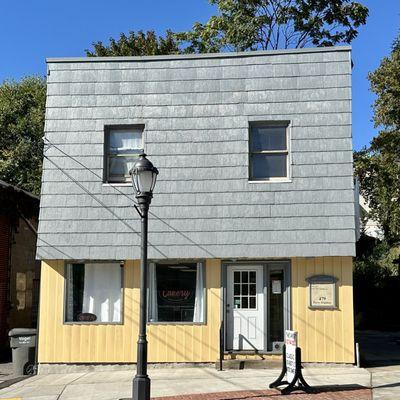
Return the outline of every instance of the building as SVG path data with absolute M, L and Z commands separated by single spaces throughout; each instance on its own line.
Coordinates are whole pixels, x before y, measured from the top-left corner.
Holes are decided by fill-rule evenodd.
M 143 149 L 160 172 L 150 210 L 149 231 L 149 362 L 215 362 L 219 356 L 219 332 L 224 327 L 225 352 L 279 354 L 285 328 L 297 329 L 304 362 L 354 363 L 352 279 L 352 258 L 355 254 L 355 212 L 351 126 L 351 51 L 349 47 L 320 48 L 239 53 L 137 57 L 48 59 L 48 85 L 45 132 L 47 147 L 45 153 L 37 255 L 42 261 L 39 361 L 41 371 L 48 371 L 66 363 L 130 363 L 136 360 L 139 290 L 140 222 L 135 210 L 128 170 Z
M 8 333 L 11 328 L 36 328 L 37 320 L 40 272 L 40 262 L 35 260 L 36 244 L 36 233 L 39 211 L 39 198 L 23 190 L 0 180 L 0 360 L 4 361 L 9 358 L 10 354 Z

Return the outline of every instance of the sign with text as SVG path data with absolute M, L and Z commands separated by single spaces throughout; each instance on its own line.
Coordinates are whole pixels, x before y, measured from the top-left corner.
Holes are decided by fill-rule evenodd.
M 297 337 L 298 333 L 296 331 L 286 330 L 285 333 L 286 356 L 286 367 L 287 369 L 286 373 L 287 381 L 291 382 L 294 380 L 296 372 L 296 355 L 297 341 Z
M 336 286 L 337 278 L 332 276 L 324 275 L 316 275 L 318 276 L 313 276 L 307 279 L 309 283 L 309 292 L 310 300 L 309 304 L 310 308 L 336 308 Z

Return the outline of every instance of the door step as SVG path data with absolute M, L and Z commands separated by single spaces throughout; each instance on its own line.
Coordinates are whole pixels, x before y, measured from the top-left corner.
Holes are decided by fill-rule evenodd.
M 223 359 L 222 362 L 222 370 L 229 369 L 234 369 L 238 370 L 243 369 L 282 369 L 282 363 L 281 359 Z M 216 369 L 220 369 L 220 360 L 217 360 L 215 364 L 216 365 Z

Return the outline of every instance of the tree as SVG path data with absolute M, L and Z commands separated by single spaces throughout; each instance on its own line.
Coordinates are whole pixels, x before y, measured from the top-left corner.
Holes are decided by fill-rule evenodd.
M 196 22 L 191 31 L 176 34 L 178 40 L 187 44 L 184 51 L 190 53 L 216 52 L 223 51 L 244 51 L 261 49 L 300 48 L 308 45 L 321 46 L 331 46 L 342 42 L 349 43 L 357 36 L 357 28 L 365 23 L 368 15 L 368 9 L 358 2 L 349 0 L 209 0 L 211 4 L 216 5 L 219 11 L 218 15 L 213 16 L 204 24 Z
M 376 71 L 370 73 L 368 77 L 371 83 L 371 89 L 377 96 L 374 106 L 374 118 L 375 126 L 382 129 L 372 141 L 370 146 L 355 154 L 355 162 L 356 172 L 361 182 L 361 192 L 368 202 L 371 209 L 371 217 L 377 220 L 383 229 L 386 241 L 392 245 L 400 243 L 400 37 L 394 43 L 390 56 L 384 58 Z
M 167 30 L 165 37 L 161 36 L 157 37 L 154 31 L 148 31 L 145 33 L 142 31 L 135 32 L 130 30 L 128 37 L 122 32 L 118 40 L 111 38 L 110 37 L 108 45 L 104 45 L 101 41 L 93 43 L 94 51 L 85 50 L 88 57 L 111 56 L 138 56 L 153 55 L 176 54 L 180 53 L 179 44 L 176 40 L 174 35 L 171 30 Z
M 46 87 L 44 78 L 38 77 L 26 77 L 19 82 L 9 81 L 3 82 L 0 87 L 0 179 L 36 194 L 40 193 L 43 147 L 42 141 L 44 126 Z

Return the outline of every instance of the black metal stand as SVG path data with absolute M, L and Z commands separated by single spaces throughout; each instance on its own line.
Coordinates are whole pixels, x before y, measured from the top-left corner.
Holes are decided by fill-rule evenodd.
M 138 198 L 139 202 L 142 229 L 141 246 L 141 261 L 140 272 L 141 276 L 140 295 L 140 308 L 139 329 L 139 333 L 137 345 L 137 372 L 133 381 L 133 400 L 150 400 L 150 379 L 147 373 L 147 339 L 146 334 L 147 312 L 147 295 L 146 291 L 147 285 L 147 245 L 148 223 L 148 210 L 151 198 L 143 196 Z
M 298 347 L 296 347 L 296 368 L 294 377 L 292 381 L 288 382 L 287 380 L 283 380 L 287 372 L 286 357 L 286 347 L 284 344 L 283 349 L 283 363 L 282 370 L 280 375 L 274 382 L 269 385 L 269 388 L 277 388 L 283 394 L 288 394 L 295 390 L 301 390 L 307 393 L 312 393 L 313 389 L 308 385 L 304 378 L 302 374 L 301 355 L 301 349 Z M 279 389 L 279 386 L 283 385 L 287 385 L 284 389 Z

